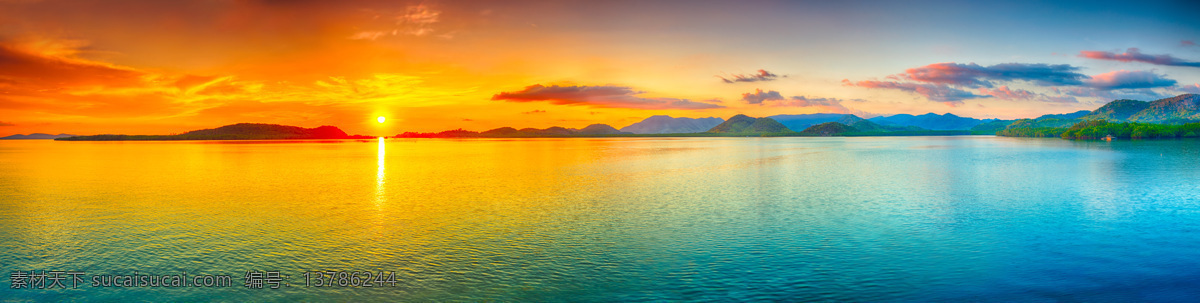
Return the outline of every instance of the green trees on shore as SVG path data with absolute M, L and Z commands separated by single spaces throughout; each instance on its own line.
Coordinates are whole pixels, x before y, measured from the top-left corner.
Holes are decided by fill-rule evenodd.
M 1062 132 L 1061 137 L 1067 139 L 1098 139 L 1110 136 L 1117 138 L 1143 139 L 1196 137 L 1200 132 L 1200 123 L 1192 123 L 1176 125 L 1131 122 L 1123 123 L 1111 123 L 1104 120 L 1083 121 Z
M 1108 137 L 1130 139 L 1184 138 L 1196 137 L 1200 132 L 1200 123 L 1192 123 L 1173 125 L 1135 122 L 1115 123 L 1104 120 L 1090 120 L 1077 123 L 1068 128 L 1060 127 L 1038 127 L 1012 128 L 999 131 L 995 134 L 1000 136 L 1019 137 L 1060 137 L 1066 139 L 1100 139 Z

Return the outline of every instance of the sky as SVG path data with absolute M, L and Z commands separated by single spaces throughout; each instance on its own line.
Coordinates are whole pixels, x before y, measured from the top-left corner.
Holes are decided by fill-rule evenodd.
M 112 134 L 170 134 L 245 122 L 314 127 L 333 124 L 352 134 L 377 135 L 462 129 L 481 131 L 501 127 L 582 127 L 599 122 L 620 128 L 654 115 L 727 118 L 740 113 L 758 117 L 780 114 L 845 113 L 865 116 L 935 113 L 973 117 L 1010 119 L 1094 109 L 1114 99 L 1152 100 L 1200 90 L 1200 4 L 1188 1 L 1087 2 L 973 1 L 382 1 L 182 0 L 178 1 L 0 0 L 0 136 L 31 133 Z

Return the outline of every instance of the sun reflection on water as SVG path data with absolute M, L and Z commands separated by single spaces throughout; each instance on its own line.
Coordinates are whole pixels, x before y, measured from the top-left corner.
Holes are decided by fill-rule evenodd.
M 381 205 L 386 202 L 385 187 L 385 177 L 386 173 L 385 168 L 385 156 L 386 152 L 385 143 L 385 138 L 379 136 L 378 140 L 377 163 L 375 200 L 377 206 Z

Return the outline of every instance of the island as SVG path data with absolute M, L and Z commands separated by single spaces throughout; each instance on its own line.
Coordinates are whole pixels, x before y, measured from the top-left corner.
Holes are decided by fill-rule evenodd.
M 0 137 L 0 140 L 40 140 L 62 138 L 76 136 L 71 134 L 59 134 L 57 135 L 41 133 L 34 133 L 27 135 L 18 134 L 2 137 Z
M 247 123 L 241 123 L 210 129 L 205 129 L 192 131 L 181 134 L 169 135 L 115 135 L 111 134 L 87 136 L 76 136 L 53 139 L 59 141 L 121 141 L 144 140 L 269 140 L 292 139 L 368 139 L 376 137 L 357 135 L 349 135 L 337 127 L 331 126 L 322 126 L 314 128 L 308 128 L 271 124 Z

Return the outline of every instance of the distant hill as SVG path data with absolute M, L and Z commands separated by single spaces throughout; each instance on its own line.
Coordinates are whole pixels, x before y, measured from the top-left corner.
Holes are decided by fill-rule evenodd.
M 858 131 L 865 132 L 884 132 L 898 130 L 902 129 L 895 129 L 883 126 L 866 119 L 860 119 L 846 125 Z M 919 128 L 913 127 L 913 130 L 920 130 Z
M 1131 117 L 1150 106 L 1149 102 L 1134 100 L 1123 99 L 1121 100 L 1115 100 L 1104 105 L 1087 115 L 1082 117 L 1083 120 L 1097 120 L 1120 121 L 1126 121 Z
M 592 124 L 577 131 L 578 134 L 589 135 L 600 135 L 623 134 L 633 134 L 630 132 L 623 132 L 613 127 L 606 124 Z
M 618 131 L 636 134 L 658 134 L 681 133 L 699 133 L 704 132 L 724 122 L 723 119 L 714 117 L 702 118 L 685 118 L 687 117 L 674 118 L 664 115 L 655 115 L 633 124 L 622 128 Z
M 775 115 L 767 117 L 779 122 L 789 129 L 796 130 L 801 130 L 806 129 L 811 126 L 827 122 L 834 122 L 848 115 L 847 114 L 827 113 L 816 113 L 814 114 L 780 115 Z
M 17 134 L 4 137 L 0 137 L 0 140 L 25 139 L 54 139 L 68 137 L 72 137 L 76 135 L 68 134 L 60 134 L 56 135 L 41 133 L 35 133 L 27 135 Z
M 1105 120 L 1111 122 L 1132 122 L 1177 124 L 1200 121 L 1200 95 L 1194 94 L 1183 94 L 1174 97 L 1155 100 L 1150 102 L 1124 99 L 1112 101 L 1082 117 L 1077 118 L 1081 120 Z
M 774 133 L 793 132 L 777 121 L 771 118 L 753 118 L 745 115 L 739 114 L 725 121 L 709 130 L 708 133 L 736 133 L 753 134 Z
M 240 123 L 211 129 L 198 130 L 176 135 L 110 135 L 78 136 L 59 138 L 54 140 L 69 141 L 113 141 L 136 140 L 264 140 L 287 139 L 342 139 L 373 138 L 366 136 L 350 136 L 335 126 L 323 126 L 315 128 L 305 128 L 301 127 L 270 124 Z
M 510 127 L 502 127 L 482 132 L 480 135 L 484 137 L 498 137 L 511 136 L 515 135 L 520 134 L 520 131 L 514 128 Z M 404 134 L 396 136 L 400 137 Z
M 999 131 L 1006 129 L 1010 125 L 1017 120 L 993 120 L 974 126 L 969 130 L 974 134 L 994 134 Z
M 837 122 L 828 122 L 812 126 L 800 132 L 801 135 L 816 136 L 837 136 L 849 132 L 858 132 L 859 130 L 853 127 Z
M 519 138 L 542 137 L 564 137 L 632 134 L 627 132 L 622 132 L 606 124 L 592 124 L 582 129 L 566 128 L 555 126 L 544 129 L 530 128 L 526 128 L 518 130 L 511 127 L 503 127 L 481 132 L 470 131 L 459 129 L 433 133 L 427 133 L 407 132 L 394 136 L 398 138 Z
M 906 114 L 900 114 L 886 117 L 882 116 L 868 119 L 883 126 L 914 126 L 931 130 L 966 130 L 990 120 L 984 120 L 966 117 L 961 117 L 948 113 L 941 115 L 930 113 L 917 116 Z
M 1150 102 L 1146 108 L 1129 117 L 1128 121 L 1135 122 L 1162 123 L 1171 123 L 1200 120 L 1200 95 L 1192 94 L 1185 94 L 1174 97 L 1162 99 Z
M 1089 115 L 1093 111 L 1081 110 L 1076 112 L 1071 113 L 1059 114 L 1049 114 L 1041 116 L 1035 119 L 1036 120 L 1052 119 L 1069 120 L 1079 119 L 1080 118 Z

